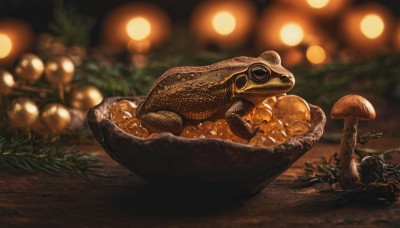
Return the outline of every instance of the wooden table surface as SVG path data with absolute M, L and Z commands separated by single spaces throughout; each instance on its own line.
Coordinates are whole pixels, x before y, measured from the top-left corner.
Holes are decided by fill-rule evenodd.
M 400 201 L 390 205 L 351 205 L 344 207 L 336 207 L 338 194 L 331 191 L 325 191 L 315 187 L 301 188 L 294 188 L 293 181 L 297 175 L 302 173 L 303 165 L 305 161 L 329 155 L 338 150 L 339 145 L 319 143 L 282 175 L 260 193 L 252 197 L 238 200 L 209 200 L 202 198 L 189 198 L 164 192 L 162 186 L 151 186 L 112 160 L 96 145 L 80 147 L 89 152 L 96 151 L 104 164 L 103 173 L 112 177 L 108 178 L 93 178 L 89 181 L 66 176 L 28 175 L 15 175 L 0 171 L 0 227 L 21 225 L 32 226 L 59 226 L 142 227 L 166 226 L 171 227 L 216 227 L 269 226 L 273 227 L 304 226 L 335 226 L 339 225 L 367 227 L 371 226 L 388 227 L 400 227 Z M 385 137 L 370 144 L 371 147 L 386 149 L 399 146 L 399 137 Z

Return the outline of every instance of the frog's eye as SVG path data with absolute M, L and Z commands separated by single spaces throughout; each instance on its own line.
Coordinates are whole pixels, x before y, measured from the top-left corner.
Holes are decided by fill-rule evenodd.
M 258 82 L 263 82 L 267 80 L 268 80 L 271 75 L 271 71 L 267 68 L 264 66 L 260 65 L 256 65 L 250 69 L 250 74 L 253 81 Z

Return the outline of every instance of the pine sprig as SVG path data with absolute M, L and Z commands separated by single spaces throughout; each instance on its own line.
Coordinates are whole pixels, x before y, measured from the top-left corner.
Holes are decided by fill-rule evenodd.
M 89 40 L 89 32 L 93 25 L 93 19 L 89 18 L 85 16 L 81 15 L 71 8 L 66 8 L 62 0 L 54 0 L 54 21 L 49 26 L 51 31 L 52 31 L 57 35 L 63 38 L 67 45 L 71 45 L 75 44 L 86 45 Z
M 21 133 L 11 137 L 5 136 L 0 137 L 0 166 L 10 171 L 17 173 L 31 173 L 35 174 L 39 173 L 52 174 L 67 174 L 84 178 L 88 178 L 90 176 L 100 176 L 99 170 L 101 167 L 95 155 L 93 154 L 84 154 L 72 147 L 65 148 L 60 146 L 58 137 L 48 139 L 44 138 L 35 138 L 34 135 Z
M 348 204 L 353 203 L 358 203 L 381 202 L 394 203 L 400 196 L 400 182 L 395 180 L 391 179 L 385 182 L 384 182 L 371 183 L 367 185 L 364 185 L 358 189 L 345 191 L 341 196 L 338 202 L 339 206 Z
M 372 131 L 374 132 L 368 132 L 361 135 L 358 135 L 357 138 L 357 143 L 362 144 L 360 145 L 364 145 L 366 144 L 370 141 L 382 137 L 383 134 L 380 132 L 376 132 Z
M 316 68 L 311 68 L 310 66 L 302 65 L 297 66 L 291 69 L 296 78 L 296 85 L 292 92 L 299 95 L 311 103 L 321 106 L 328 114 L 333 103 L 341 97 L 349 93 L 358 93 L 368 95 L 375 95 L 384 98 L 388 101 L 392 101 L 399 98 L 395 88 L 400 88 L 400 65 L 398 64 L 400 60 L 400 54 L 397 52 L 387 52 L 367 58 L 348 61 L 344 61 L 339 58 L 327 65 Z
M 380 132 L 370 131 L 372 132 L 368 132 L 361 134 L 357 135 L 357 143 L 363 145 L 367 144 L 368 142 L 372 140 L 377 139 L 383 136 L 384 135 Z M 327 143 L 340 143 L 340 141 L 342 137 L 342 133 L 326 133 L 322 136 L 321 140 L 322 140 Z
M 128 65 L 120 64 L 116 64 L 111 67 L 103 67 L 94 62 L 89 62 L 82 66 L 76 75 L 75 83 L 85 84 L 94 86 L 98 88 L 103 92 L 105 96 L 131 96 L 136 94 L 139 89 L 139 85 L 143 85 L 143 87 L 148 88 L 154 80 L 153 78 L 151 81 L 148 75 L 142 75 L 142 77 L 134 77 L 137 73 L 137 69 L 134 68 Z
M 317 162 L 306 162 L 303 175 L 298 176 L 298 180 L 303 183 L 303 187 L 311 186 L 317 183 L 329 183 L 332 190 L 334 184 L 338 182 L 338 161 L 339 163 L 336 152 L 328 161 L 326 158 L 322 158 L 322 160 Z
M 337 203 L 341 206 L 350 203 L 359 203 L 382 202 L 392 203 L 400 197 L 400 165 L 391 165 L 387 164 L 380 158 L 379 154 L 369 153 L 369 158 L 377 163 L 381 163 L 383 168 L 382 170 L 374 170 L 380 168 L 373 162 L 373 166 L 365 167 L 360 167 L 361 172 L 374 172 L 374 181 L 367 183 L 358 183 L 356 188 L 344 191 L 343 190 Z M 306 162 L 305 165 L 304 174 L 298 176 L 297 180 L 301 183 L 301 187 L 308 187 L 318 183 L 328 183 L 331 187 L 332 190 L 336 190 L 334 184 L 338 183 L 340 179 L 340 172 L 339 161 L 335 153 L 331 159 L 327 160 L 323 158 L 322 161 L 314 162 Z

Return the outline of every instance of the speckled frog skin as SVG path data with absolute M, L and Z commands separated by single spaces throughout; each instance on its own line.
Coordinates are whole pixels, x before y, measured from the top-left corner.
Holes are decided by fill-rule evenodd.
M 140 105 L 137 114 L 145 128 L 153 132 L 171 132 L 178 135 L 185 126 L 196 121 L 212 120 L 220 118 L 225 118 L 233 133 L 242 138 L 249 140 L 256 134 L 257 126 L 252 128 L 242 117 L 250 111 L 267 97 L 285 93 L 293 88 L 295 81 L 293 74 L 281 66 L 280 56 L 275 51 L 266 51 L 257 58 L 245 57 L 237 57 L 206 66 L 192 67 L 180 67 L 171 69 L 166 72 L 153 84 L 144 100 Z

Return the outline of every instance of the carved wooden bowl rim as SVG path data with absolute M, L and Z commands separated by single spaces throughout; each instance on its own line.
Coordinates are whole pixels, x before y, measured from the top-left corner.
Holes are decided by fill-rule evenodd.
M 109 110 L 112 105 L 121 100 L 131 100 L 139 104 L 143 97 L 117 97 L 105 98 L 101 103 L 89 110 L 87 117 L 89 125 L 95 138 L 105 151 L 116 161 L 148 181 L 154 183 L 162 183 L 170 185 L 189 186 L 221 189 L 225 192 L 228 188 L 235 194 L 241 194 L 255 192 L 265 186 L 287 169 L 319 140 L 323 133 L 326 120 L 324 112 L 317 106 L 310 104 L 311 114 L 311 127 L 304 135 L 292 138 L 274 147 L 261 147 L 212 138 L 186 138 L 167 133 L 162 133 L 152 138 L 139 138 L 127 133 L 115 125 L 109 118 Z

